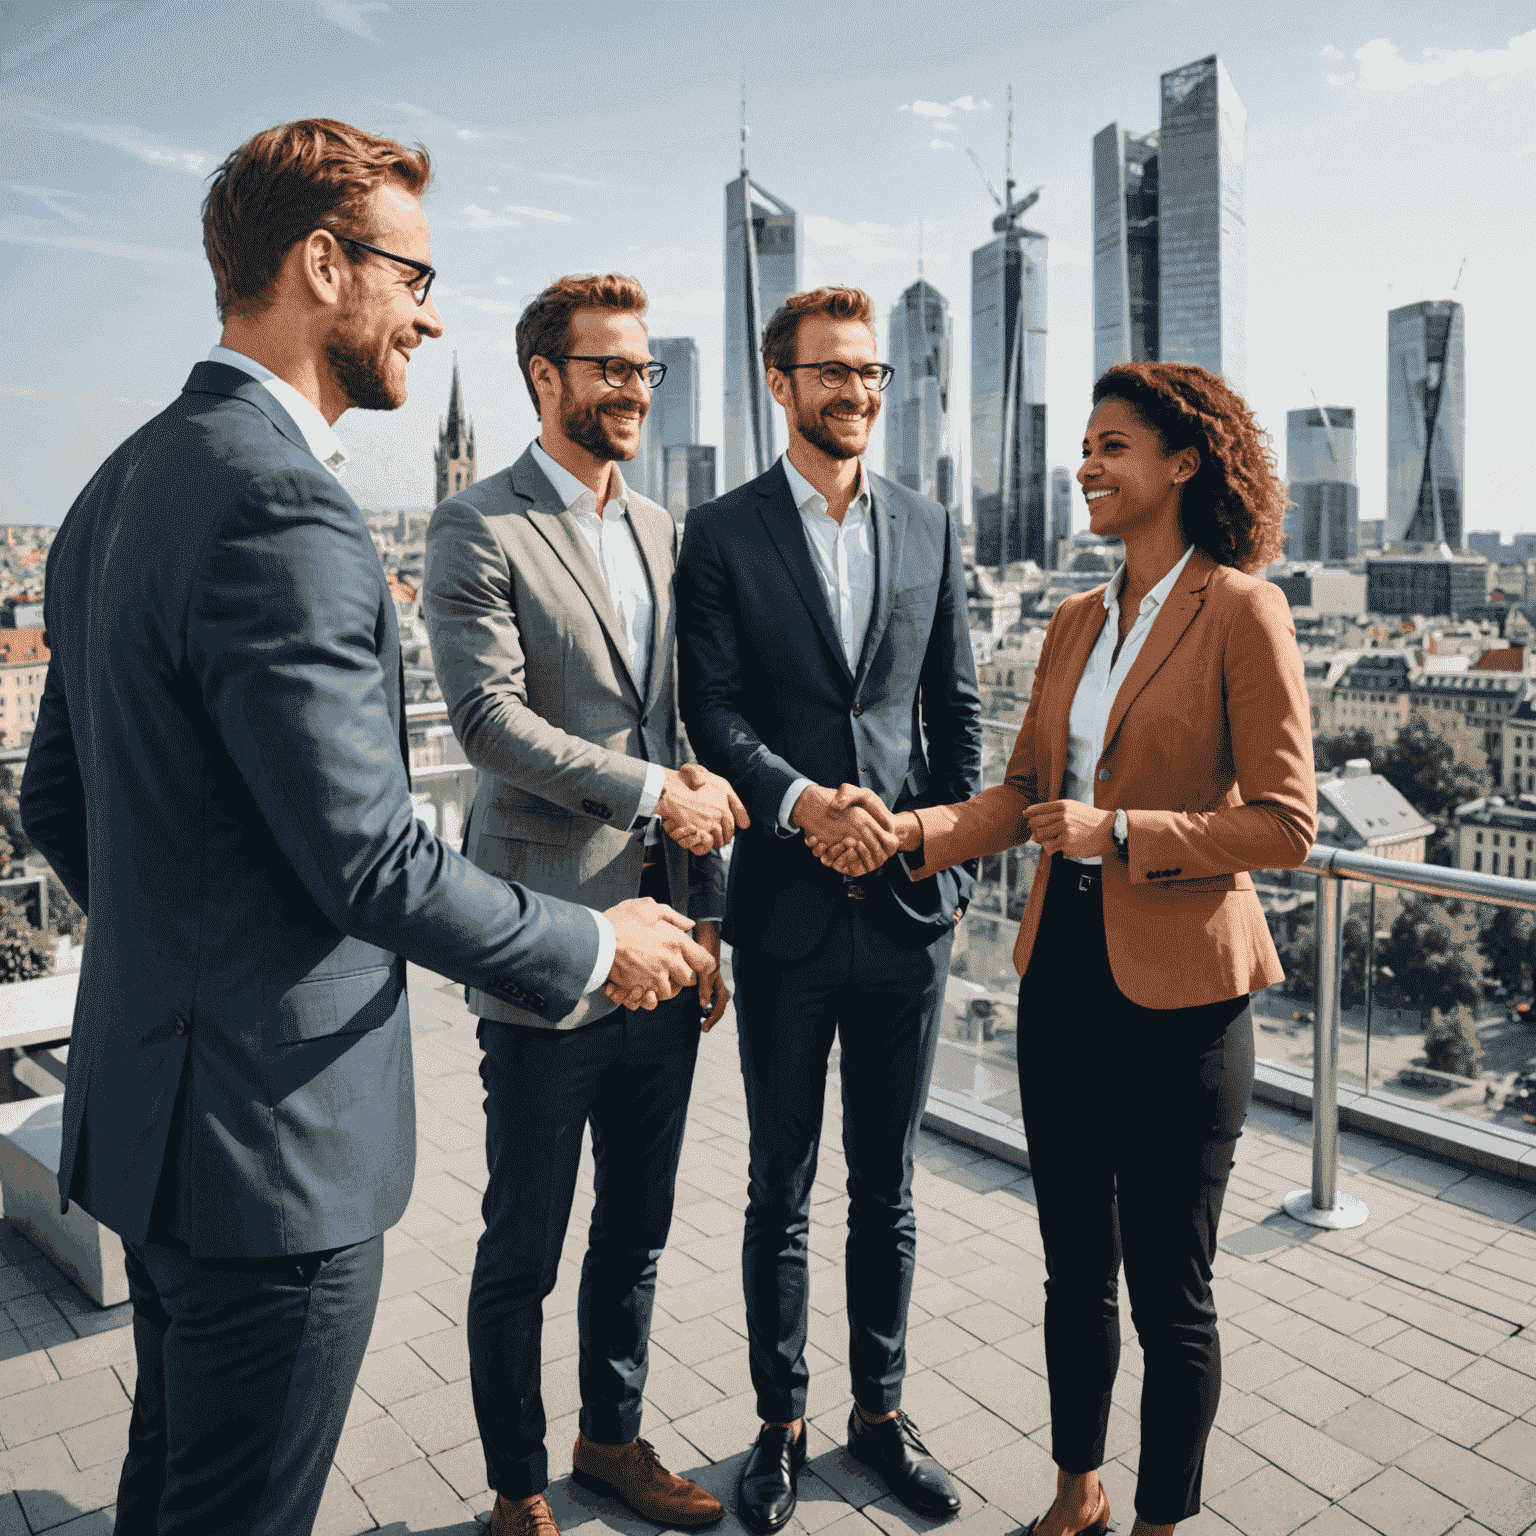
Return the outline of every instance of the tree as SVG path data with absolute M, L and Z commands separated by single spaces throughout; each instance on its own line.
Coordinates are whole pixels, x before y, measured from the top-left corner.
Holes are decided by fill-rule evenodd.
M 0 984 L 31 979 L 49 974 L 52 966 L 51 956 L 41 934 L 31 923 L 24 912 L 12 903 L 0 897 Z
M 1443 826 L 1456 806 L 1477 797 L 1487 787 L 1486 758 L 1469 732 L 1462 726 L 1441 727 L 1415 711 L 1382 757 L 1377 769 L 1419 812 Z
M 1431 1069 L 1467 1077 L 1476 1077 L 1482 1058 L 1482 1049 L 1470 1009 L 1464 1004 L 1456 1008 L 1454 1015 L 1446 1016 L 1437 1008 L 1431 1010 L 1425 1034 L 1426 1059 Z
M 1478 939 L 1478 946 L 1485 959 L 1485 973 L 1489 980 L 1515 994 L 1522 994 L 1530 988 L 1536 967 L 1536 914 L 1513 908 L 1493 907 L 1483 924 Z
M 12 859 L 21 860 L 34 851 L 33 846 L 22 828 L 19 807 L 19 788 L 15 781 L 13 770 L 8 766 L 0 766 L 0 841 L 0 872 L 4 872 Z
M 1365 758 L 1375 763 L 1381 753 L 1381 747 L 1374 734 L 1368 729 L 1358 728 L 1353 731 L 1334 736 L 1314 736 L 1314 767 L 1320 773 L 1342 766 L 1351 759 Z
M 1376 955 L 1383 979 L 1406 1006 L 1419 1008 L 1426 1016 L 1430 1010 L 1477 1004 L 1481 990 L 1481 971 L 1471 957 L 1479 936 L 1477 920 L 1461 901 L 1418 896 L 1407 898 Z

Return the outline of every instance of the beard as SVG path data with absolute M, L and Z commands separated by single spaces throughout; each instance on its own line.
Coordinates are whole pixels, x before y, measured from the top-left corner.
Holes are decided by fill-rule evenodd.
M 561 427 L 566 437 L 575 444 L 600 459 L 624 463 L 631 456 L 616 445 L 610 436 L 607 424 L 604 420 L 605 408 L 602 404 L 584 406 L 567 402 L 562 410 Z M 641 410 L 642 424 L 646 412 Z M 624 409 L 634 409 L 631 405 L 626 404 Z
M 848 402 L 834 402 L 819 412 L 808 411 L 801 403 L 796 390 L 794 428 L 812 445 L 832 458 L 842 460 L 857 458 L 863 450 L 852 446 L 834 436 L 824 421 L 824 414 L 834 406 L 846 406 Z M 865 422 L 872 422 L 875 412 L 866 408 Z M 867 447 L 867 430 L 865 443 Z
M 352 406 L 358 409 L 383 411 L 396 409 L 405 402 L 405 394 L 390 383 L 379 359 L 359 333 L 356 323 L 358 311 L 353 309 L 338 319 L 325 343 L 325 354 L 336 383 Z

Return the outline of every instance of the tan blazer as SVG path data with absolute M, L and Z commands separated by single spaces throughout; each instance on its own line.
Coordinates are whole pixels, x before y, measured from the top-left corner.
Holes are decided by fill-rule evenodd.
M 638 894 L 644 842 L 633 830 L 650 762 L 673 768 L 693 759 L 677 710 L 673 584 L 679 530 L 669 512 L 630 489 L 629 516 L 653 598 L 651 666 L 644 686 L 634 673 L 616 609 L 591 549 L 529 450 L 513 465 L 437 506 L 429 526 L 422 604 L 436 671 L 456 736 L 480 774 L 463 850 L 481 870 L 601 910 Z M 672 907 L 701 920 L 724 914 L 724 868 L 718 852 L 697 860 L 663 837 Z M 574 1028 L 613 1010 L 600 989 L 558 1024 L 471 988 L 467 1005 L 480 1017 L 544 1027 Z
M 1104 858 L 1103 907 L 1109 960 L 1116 984 L 1135 1004 L 1161 1009 L 1201 1005 L 1255 991 L 1282 980 L 1283 974 L 1249 870 L 1299 866 L 1315 836 L 1316 808 L 1308 697 L 1287 601 L 1278 586 L 1214 563 L 1197 549 L 1160 612 L 1114 703 L 1094 779 L 1094 805 L 1128 811 L 1129 859 Z M 997 853 L 1027 841 L 1026 807 L 1059 798 L 1067 761 L 1069 711 L 1089 655 L 1107 617 L 1101 587 L 1064 601 L 1048 627 L 1024 720 L 1002 782 L 962 804 L 917 810 L 925 834 L 921 877 L 977 856 Z M 1022 919 L 1013 959 L 1020 976 L 1028 967 L 1045 894 L 1049 861 L 1041 859 Z

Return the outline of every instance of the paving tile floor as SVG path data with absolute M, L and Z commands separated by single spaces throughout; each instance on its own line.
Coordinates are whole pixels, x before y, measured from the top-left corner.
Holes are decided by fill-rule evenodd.
M 1340 1178 L 1371 1210 L 1364 1228 L 1325 1234 L 1277 1214 L 1282 1195 L 1310 1181 L 1309 1122 L 1256 1102 L 1238 1148 L 1216 1267 L 1225 1361 L 1222 1402 L 1207 1456 L 1203 1513 L 1178 1528 L 1189 1536 L 1515 1536 L 1536 1529 L 1536 1191 L 1346 1131 Z M 322 1535 L 473 1536 L 491 1503 L 472 1412 L 464 1323 L 485 1175 L 475 1029 L 458 989 L 412 969 L 420 1151 L 414 1199 L 387 1241 L 384 1286 L 375 1328 L 316 1528 Z M 1017 1168 L 924 1132 L 915 1184 L 919 1234 L 905 1403 L 933 1451 L 960 1479 L 965 1504 L 951 1531 L 969 1536 L 1008 1536 L 1047 1505 L 1053 1485 L 1042 1333 L 1044 1267 L 1029 1176 Z M 738 1259 L 748 1142 L 731 1016 L 703 1042 L 670 1245 L 661 1263 L 644 1431 L 666 1463 L 733 1501 L 735 1476 L 757 1425 L 746 1366 Z M 46 1531 L 85 1536 L 109 1532 L 135 1374 L 127 1308 L 98 1311 L 27 1241 L 3 1227 L 0 1249 L 0 1536 Z M 927 1529 L 841 1448 L 849 1403 L 841 1259 L 845 1177 L 835 1068 L 829 1079 L 812 1232 L 810 1455 L 790 1536 L 910 1536 Z M 577 1417 L 575 1298 L 591 1189 L 588 1163 L 546 1317 L 544 1351 L 553 1506 L 564 1536 L 644 1536 L 652 1527 L 567 1480 Z M 1138 1440 L 1141 1358 L 1122 1294 L 1124 1345 L 1103 1475 L 1123 1533 L 1130 1531 Z M 728 1514 L 720 1536 L 742 1536 Z

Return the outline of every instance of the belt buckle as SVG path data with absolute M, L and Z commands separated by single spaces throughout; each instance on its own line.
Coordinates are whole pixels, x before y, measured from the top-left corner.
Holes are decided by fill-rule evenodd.
M 849 884 L 846 890 L 847 898 L 853 900 L 865 900 L 866 892 L 863 885 L 855 882 Z
M 1078 889 L 1079 893 L 1089 891 L 1097 878 L 1096 876 L 1088 873 L 1079 874 Z

